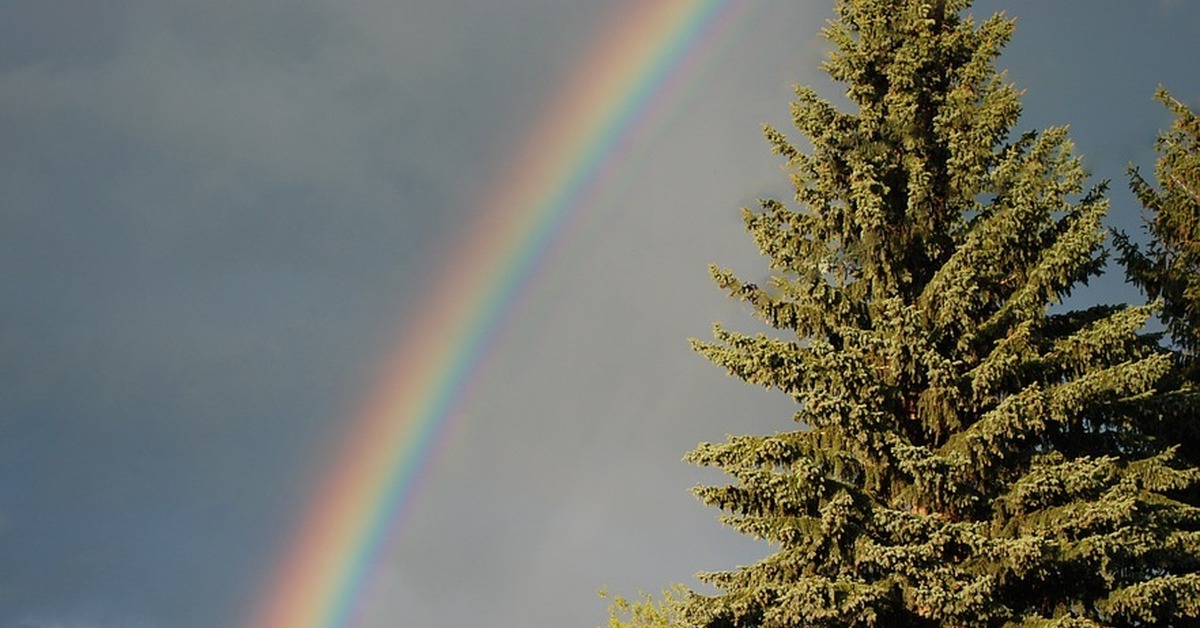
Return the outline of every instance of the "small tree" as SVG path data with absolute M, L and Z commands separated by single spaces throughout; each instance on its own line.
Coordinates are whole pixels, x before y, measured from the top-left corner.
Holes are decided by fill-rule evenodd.
M 746 382 L 780 390 L 797 401 L 796 430 L 700 445 L 687 460 L 729 472 L 732 485 L 697 487 L 697 496 L 726 513 L 724 521 L 741 532 L 770 542 L 774 552 L 755 564 L 702 576 L 719 594 L 690 593 L 658 614 L 688 626 L 1178 625 L 1200 621 L 1200 512 L 1184 496 L 1200 477 L 1160 435 L 1172 401 L 1157 390 L 1172 370 L 1172 359 L 1140 332 L 1151 308 L 1102 307 L 1050 313 L 1074 287 L 1101 271 L 1103 190 L 1083 187 L 1086 177 L 1063 128 L 1009 138 L 1020 112 L 1019 94 L 992 65 L 1013 31 L 1013 22 L 998 15 L 978 25 L 963 14 L 971 0 L 842 0 L 825 34 L 837 48 L 823 67 L 845 86 L 855 111 L 841 112 L 810 89 L 798 88 L 792 118 L 812 147 L 803 151 L 772 127 L 765 135 L 792 175 L 796 207 L 770 199 L 744 214 L 746 226 L 773 270 L 769 286 L 744 283 L 727 270 L 713 269 L 717 284 L 748 304 L 779 334 L 747 336 L 717 326 L 713 342 L 694 342 L 698 352 Z
M 1159 157 L 1156 167 L 1157 188 L 1143 178 L 1136 168 L 1130 167 L 1131 187 L 1148 213 L 1147 227 L 1151 240 L 1145 253 L 1124 234 L 1117 234 L 1116 242 L 1129 278 L 1153 298 L 1161 298 L 1163 302 L 1162 317 L 1174 340 L 1188 359 L 1194 360 L 1200 347 L 1200 118 L 1182 103 L 1160 88 L 1156 96 L 1176 116 L 1171 130 L 1159 136 L 1157 143 Z
M 614 596 L 609 607 L 609 617 L 607 628 L 671 628 L 680 624 L 679 612 L 682 600 L 687 592 L 679 585 L 670 590 L 663 591 L 661 599 L 657 601 L 645 592 L 640 593 L 638 598 L 628 599 L 621 596 Z M 599 593 L 602 598 L 608 598 L 610 594 L 605 589 Z

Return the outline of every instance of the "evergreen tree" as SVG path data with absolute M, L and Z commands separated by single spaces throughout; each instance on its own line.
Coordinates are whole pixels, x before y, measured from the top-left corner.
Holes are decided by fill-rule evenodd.
M 681 620 L 679 613 L 682 606 L 681 602 L 687 591 L 677 584 L 672 590 L 663 591 L 661 599 L 656 602 L 649 594 L 642 592 L 636 599 L 628 599 L 621 596 L 614 596 L 609 607 L 609 620 L 606 628 L 672 628 L 680 624 Z M 609 598 L 609 593 L 605 590 L 598 592 L 602 598 Z
M 720 591 L 713 596 L 692 592 L 666 610 L 637 606 L 687 626 L 1001 626 L 1194 625 L 1200 618 L 1200 512 L 1189 497 L 1200 476 L 1162 435 L 1178 399 L 1159 391 L 1172 372 L 1172 357 L 1139 331 L 1151 313 L 1150 307 L 1099 307 L 1060 312 L 1062 299 L 1103 267 L 1103 189 L 1091 188 L 1063 128 L 1009 137 L 1020 113 L 1019 94 L 992 65 L 1013 31 L 1013 22 L 999 15 L 978 24 L 964 14 L 971 0 L 842 0 L 825 36 L 836 46 L 824 69 L 845 86 L 854 111 L 842 112 L 808 88 L 798 88 L 792 118 L 811 146 L 804 151 L 772 127 L 764 133 L 791 173 L 796 203 L 767 200 L 744 214 L 746 226 L 773 270 L 769 285 L 744 283 L 727 270 L 713 269 L 714 278 L 732 297 L 746 301 L 777 334 L 748 336 L 717 327 L 714 341 L 693 343 L 700 353 L 746 382 L 780 390 L 796 400 L 795 430 L 700 445 L 687 460 L 730 473 L 731 485 L 697 487 L 700 499 L 724 511 L 729 526 L 770 543 L 774 552 L 755 564 L 700 576 Z
M 1200 347 L 1200 119 L 1189 108 L 1160 88 L 1157 96 L 1175 116 L 1172 129 L 1158 138 L 1157 145 L 1159 156 L 1156 167 L 1157 188 L 1143 178 L 1136 168 L 1130 168 L 1131 187 L 1148 213 L 1147 228 L 1152 240 L 1144 254 L 1124 233 L 1116 235 L 1116 242 L 1129 278 L 1153 298 L 1161 298 L 1163 302 L 1162 317 L 1174 340 L 1187 358 L 1194 360 Z

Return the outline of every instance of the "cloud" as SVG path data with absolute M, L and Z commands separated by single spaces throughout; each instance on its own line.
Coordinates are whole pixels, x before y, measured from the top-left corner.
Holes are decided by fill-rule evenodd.
M 442 272 L 451 239 L 508 164 L 509 154 L 549 113 L 544 109 L 616 3 L 345 0 L 127 0 L 81 3 L 64 0 L 15 0 L 0 5 L 0 278 L 8 298 L 0 301 L 0 426 L 0 520 L 0 626 L 235 626 L 260 590 L 307 501 L 329 447 L 341 437 L 404 322 Z M 748 313 L 709 283 L 705 267 L 715 262 L 757 279 L 766 269 L 742 229 L 737 209 L 761 196 L 790 197 L 785 174 L 758 135 L 764 119 L 786 129 L 791 82 L 814 83 L 836 96 L 816 70 L 825 48 L 812 43 L 830 9 L 823 3 L 753 4 L 745 25 L 630 151 L 598 200 L 585 208 L 515 310 L 417 503 L 399 530 L 363 612 L 365 625 L 585 625 L 602 617 L 601 585 L 624 594 L 750 560 L 762 549 L 721 526 L 685 489 L 720 477 L 678 462 L 697 441 L 789 428 L 790 400 L 743 385 L 688 352 L 686 337 L 707 335 L 712 320 L 756 332 Z M 1084 90 L 1028 110 L 1070 121 L 1081 111 L 1067 97 L 1089 99 L 1083 131 L 1102 143 L 1116 111 Z M 1022 63 L 1022 73 L 1048 72 L 1046 45 L 1036 44 Z
M 469 102 L 472 79 L 498 68 L 451 52 L 487 25 L 467 22 L 448 30 L 449 12 L 391 9 L 384 3 L 332 7 L 326 3 L 125 3 L 92 21 L 94 35 L 78 40 L 63 33 L 79 15 L 51 2 L 6 4 L 0 23 L 43 27 L 49 39 L 13 38 L 0 77 L 0 129 L 7 142 L 0 160 L 0 203 L 5 219 L 0 275 L 11 298 L 0 305 L 8 340 L 0 348 L 0 415 L 9 436 L 0 447 L 0 471 L 15 485 L 3 492 L 5 566 L 0 575 L 1 625 L 15 616 L 104 618 L 138 605 L 173 626 L 231 625 L 261 580 L 294 513 L 304 505 L 314 455 L 337 430 L 406 306 L 404 294 L 431 272 L 419 263 L 446 224 L 463 215 L 464 175 L 482 169 L 487 149 L 473 154 L 465 147 L 488 143 L 454 131 L 487 123 L 446 102 Z M 492 101 L 497 120 L 518 99 Z

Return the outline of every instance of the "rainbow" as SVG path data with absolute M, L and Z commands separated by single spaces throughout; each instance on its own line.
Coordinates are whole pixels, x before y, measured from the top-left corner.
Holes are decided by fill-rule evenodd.
M 358 417 L 293 536 L 248 624 L 252 628 L 331 628 L 353 625 L 358 604 L 390 535 L 395 534 L 459 407 L 493 340 L 574 212 L 597 192 L 638 139 L 645 136 L 656 119 L 746 5 L 748 0 L 630 0 L 548 108 L 549 114 L 508 162 L 514 166 L 501 173 L 487 203 L 476 212 L 480 222 L 455 246 L 454 266 L 437 280 L 438 292 L 425 296 L 427 304 L 408 325 L 390 361 L 384 366 L 377 390 Z

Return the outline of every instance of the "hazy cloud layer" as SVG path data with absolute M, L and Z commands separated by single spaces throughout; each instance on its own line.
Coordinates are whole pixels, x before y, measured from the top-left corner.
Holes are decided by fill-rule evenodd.
M 376 367 L 447 262 L 445 252 L 560 84 L 588 50 L 597 27 L 625 2 L 303 0 L 11 0 L 0 7 L 0 474 L 0 627 L 225 627 L 244 617 L 311 492 L 321 461 L 355 412 Z M 785 177 L 757 134 L 762 121 L 785 125 L 791 83 L 804 81 L 836 95 L 816 70 L 825 48 L 815 36 L 831 9 L 814 1 L 753 4 L 743 24 L 634 149 L 598 201 L 589 205 L 515 313 L 413 508 L 398 530 L 362 612 L 367 626 L 547 626 L 600 624 L 604 605 L 593 592 L 605 584 L 620 592 L 651 588 L 752 559 L 765 550 L 725 529 L 685 489 L 717 477 L 677 462 L 697 441 L 789 428 L 787 399 L 736 383 L 689 352 L 686 337 L 707 335 L 712 320 L 752 330 L 748 313 L 709 285 L 706 264 L 726 264 L 755 279 L 766 273 L 741 230 L 736 208 L 764 195 L 787 195 Z M 1068 122 L 1096 178 L 1114 178 L 1114 224 L 1137 226 L 1137 211 L 1122 186 L 1125 163 L 1151 164 L 1153 134 L 1169 119 L 1149 97 L 1160 81 L 1189 102 L 1200 103 L 1200 82 L 1194 71 L 1200 9 L 1178 2 L 988 0 L 977 14 L 1004 7 L 1019 18 L 1018 34 L 1001 64 L 1027 93 L 1024 129 Z M 1137 298 L 1111 279 L 1092 292 L 1099 298 Z

